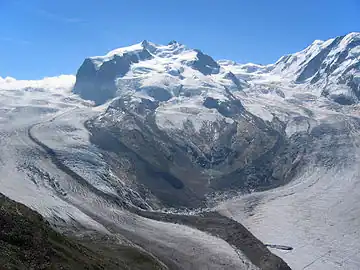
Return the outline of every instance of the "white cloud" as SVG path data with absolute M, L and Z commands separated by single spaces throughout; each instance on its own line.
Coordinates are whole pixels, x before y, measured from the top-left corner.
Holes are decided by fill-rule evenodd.
M 11 77 L 6 77 L 4 78 L 0 77 L 0 84 L 3 83 L 10 83 L 16 81 L 16 79 Z
M 74 75 L 61 75 L 56 77 L 47 77 L 41 80 L 17 80 L 11 77 L 1 78 L 0 76 L 0 89 L 6 90 L 30 88 L 42 88 L 46 90 L 58 90 L 56 89 L 68 90 L 70 91 L 74 85 L 76 78 Z

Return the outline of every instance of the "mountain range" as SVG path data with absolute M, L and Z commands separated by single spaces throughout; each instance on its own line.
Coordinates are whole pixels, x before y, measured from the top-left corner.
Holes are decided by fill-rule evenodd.
M 358 164 L 359 159 L 360 39 L 360 33 L 351 33 L 326 41 L 315 41 L 302 51 L 281 57 L 276 63 L 267 65 L 241 64 L 228 60 L 215 60 L 205 53 L 174 41 L 161 45 L 146 41 L 127 47 L 114 50 L 105 55 L 86 58 L 75 75 L 64 75 L 39 81 L 24 81 L 0 77 L 0 174 L 0 191 L 5 195 L 39 212 L 58 230 L 72 236 L 102 234 L 125 238 L 127 243 L 145 251 L 169 269 L 290 269 L 358 269 L 360 263 L 359 204 L 357 186 L 360 182 Z

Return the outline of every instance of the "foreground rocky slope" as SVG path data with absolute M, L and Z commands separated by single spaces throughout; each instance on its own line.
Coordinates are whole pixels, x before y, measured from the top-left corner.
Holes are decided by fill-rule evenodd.
M 74 234 L 69 238 L 57 232 L 37 213 L 23 205 L 15 202 L 0 194 L 0 240 L 1 246 L 0 257 L 1 269 L 133 269 L 169 269 L 143 250 L 128 241 L 124 243 L 124 238 L 119 235 L 103 235 L 96 233 L 86 233 Z M 168 222 L 177 222 L 198 228 L 219 235 L 241 250 L 261 269 L 289 269 L 283 261 L 269 252 L 264 245 L 239 224 L 215 213 L 204 214 L 203 216 L 190 216 L 148 212 L 138 212 L 138 214 L 151 218 Z
M 70 239 L 53 230 L 48 222 L 43 219 L 40 215 L 23 205 L 15 202 L 7 198 L 0 194 L 0 259 L 1 269 L 92 269 L 167 269 L 152 257 L 139 249 L 132 246 L 122 244 L 115 238 L 112 242 L 110 236 L 99 237 L 93 236 L 86 238 L 84 236 Z

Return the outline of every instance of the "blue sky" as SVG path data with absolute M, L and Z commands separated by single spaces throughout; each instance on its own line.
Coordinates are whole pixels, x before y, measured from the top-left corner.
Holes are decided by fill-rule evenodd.
M 86 56 L 103 55 L 109 50 L 139 42 L 146 39 L 156 43 L 167 43 L 171 40 L 176 40 L 191 47 L 199 49 L 217 59 L 231 59 L 239 62 L 272 63 L 282 55 L 300 50 L 316 39 L 326 39 L 351 32 L 360 30 L 360 0 L 196 0 L 154 0 L 150 1 L 140 0 L 26 0 L 0 0 L 0 77 L 10 76 L 20 79 L 37 79 L 47 76 L 55 76 L 61 74 L 74 74 Z

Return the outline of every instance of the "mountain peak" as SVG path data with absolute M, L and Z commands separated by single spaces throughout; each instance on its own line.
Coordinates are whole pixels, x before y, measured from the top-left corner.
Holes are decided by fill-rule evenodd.
M 148 50 L 151 51 L 157 48 L 159 45 L 154 43 L 147 40 L 143 40 L 140 44 L 143 48 Z
M 356 38 L 354 37 L 359 38 L 360 36 L 360 32 L 351 32 L 347 34 L 346 37 L 351 38 Z
M 145 40 L 144 39 L 141 43 L 141 44 L 143 47 L 147 47 L 149 45 L 149 41 Z
M 326 41 L 322 40 L 317 40 L 319 39 L 315 40 L 314 41 L 311 45 L 321 45 Z
M 360 33 L 360 32 L 352 32 L 348 34 L 343 37 L 342 41 L 347 45 L 353 42 L 354 42 L 360 41 Z M 357 43 L 354 45 L 356 46 L 360 45 L 360 42 L 359 43 L 359 44 Z
M 176 40 L 172 40 L 167 44 L 170 45 L 174 45 L 179 44 Z

